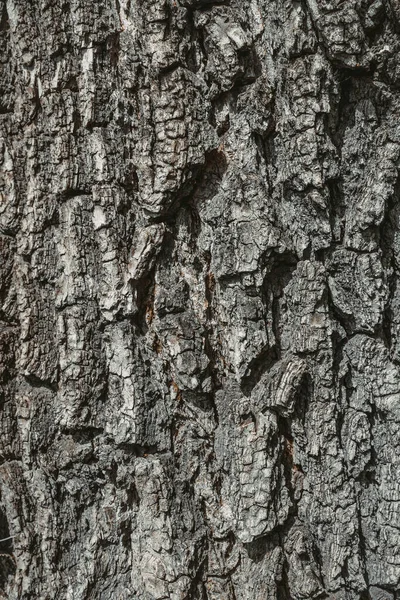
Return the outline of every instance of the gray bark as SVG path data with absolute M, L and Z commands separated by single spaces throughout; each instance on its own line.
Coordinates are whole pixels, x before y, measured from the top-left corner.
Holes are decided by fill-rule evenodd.
M 391 600 L 400 599 L 400 185 L 400 5 L 391 0 L 0 0 L 0 308 L 0 597 L 13 599 L 124 600 Z

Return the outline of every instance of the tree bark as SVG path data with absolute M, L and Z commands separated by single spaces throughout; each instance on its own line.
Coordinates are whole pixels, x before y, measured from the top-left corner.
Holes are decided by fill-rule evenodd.
M 400 8 L 396 0 L 0 0 L 0 383 L 0 585 L 2 598 L 54 600 L 395 600 L 400 598 L 400 182 Z

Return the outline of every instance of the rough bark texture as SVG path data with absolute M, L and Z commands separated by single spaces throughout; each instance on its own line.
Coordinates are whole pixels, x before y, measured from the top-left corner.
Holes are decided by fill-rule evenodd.
M 400 203 L 400 3 L 394 0 L 0 0 L 0 164 L 1 174 L 0 233 L 0 403 L 0 539 L 0 567 L 1 597 L 13 599 L 184 600 L 394 600 L 400 597 Z

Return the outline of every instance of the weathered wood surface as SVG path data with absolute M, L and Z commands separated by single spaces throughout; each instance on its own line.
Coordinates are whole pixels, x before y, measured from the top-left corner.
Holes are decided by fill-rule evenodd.
M 0 542 L 0 584 L 4 598 L 54 600 L 394 600 L 400 598 L 400 184 L 400 6 L 397 0 L 230 0 L 0 0 L 0 384 L 0 538 L 16 537 Z

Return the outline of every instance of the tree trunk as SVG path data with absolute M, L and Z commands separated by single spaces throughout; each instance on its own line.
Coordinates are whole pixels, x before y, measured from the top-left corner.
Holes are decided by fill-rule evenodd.
M 15 600 L 310 600 L 391 600 L 400 599 L 400 182 L 400 4 L 393 0 L 0 0 L 0 192 L 0 373 L 1 387 L 0 484 L 0 597 Z

